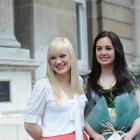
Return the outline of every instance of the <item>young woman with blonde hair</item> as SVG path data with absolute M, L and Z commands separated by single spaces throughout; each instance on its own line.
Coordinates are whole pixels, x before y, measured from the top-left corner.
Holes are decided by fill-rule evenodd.
M 82 79 L 78 75 L 75 56 L 73 48 L 70 42 L 67 38 L 63 37 L 56 37 L 50 45 L 48 49 L 48 55 L 47 59 L 48 63 L 46 77 L 37 81 L 35 85 L 27 106 L 27 110 L 25 114 L 25 129 L 34 140 L 88 140 L 83 130 L 84 126 L 84 113 L 85 104 L 87 100 L 82 87 L 83 87 Z M 41 125 L 38 125 L 39 119 L 41 119 Z

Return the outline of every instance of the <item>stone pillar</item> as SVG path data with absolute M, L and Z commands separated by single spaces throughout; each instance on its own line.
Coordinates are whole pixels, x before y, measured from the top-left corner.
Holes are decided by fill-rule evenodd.
M 13 1 L 11 0 L 0 0 L 0 47 L 20 47 L 20 44 L 16 39 L 14 35 L 14 30 L 13 25 L 14 27 L 13 14 Z
M 28 98 L 30 96 L 32 84 L 32 77 L 31 73 L 37 66 L 36 61 L 32 59 L 30 59 L 30 51 L 27 49 L 23 49 L 20 44 L 16 39 L 15 35 L 14 34 L 14 21 L 13 0 L 0 0 L 0 120 L 2 116 L 3 117 L 10 117 L 10 113 L 14 114 L 21 113 L 25 109 Z
M 139 17 L 140 13 L 140 1 L 138 0 L 134 0 L 134 40 L 135 44 L 134 42 L 135 48 L 135 56 L 134 54 L 135 58 L 134 61 L 130 67 L 136 74 L 140 75 L 140 25 L 139 27 L 140 23 L 140 15 Z
M 20 58 L 24 58 L 29 56 L 29 51 L 25 50 L 23 50 L 19 47 L 21 46 L 19 42 L 17 40 L 14 34 L 14 17 L 13 12 L 14 14 L 13 9 L 14 9 L 13 6 L 13 0 L 0 0 L 0 59 L 6 59 L 10 58 L 15 59 Z

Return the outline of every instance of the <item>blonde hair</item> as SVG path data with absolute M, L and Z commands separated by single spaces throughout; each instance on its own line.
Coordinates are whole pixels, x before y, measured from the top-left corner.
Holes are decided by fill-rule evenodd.
M 71 73 L 70 71 L 71 77 L 71 88 L 73 92 L 71 93 L 76 93 L 80 94 L 83 90 L 82 89 L 82 85 L 81 87 L 80 82 L 78 76 L 77 66 L 76 59 L 75 55 L 74 50 L 71 43 L 67 38 L 63 37 L 59 37 L 55 38 L 49 46 L 48 50 L 47 61 L 48 62 L 47 69 L 47 75 L 46 75 L 48 78 L 50 82 L 54 92 L 54 96 L 56 100 L 56 101 L 60 101 L 61 99 L 61 91 L 57 80 L 56 79 L 55 74 L 50 65 L 50 62 L 49 61 L 51 57 L 56 55 L 60 53 L 60 51 L 65 50 L 63 49 L 67 49 L 69 53 L 71 61 Z

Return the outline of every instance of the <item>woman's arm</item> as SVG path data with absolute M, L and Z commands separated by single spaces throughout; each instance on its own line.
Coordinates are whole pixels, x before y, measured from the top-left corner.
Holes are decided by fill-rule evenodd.
M 136 119 L 133 124 L 130 130 L 126 133 L 125 133 L 121 136 L 123 139 L 123 140 L 127 139 L 128 140 L 134 139 L 133 138 L 140 133 L 140 117 Z M 139 111 L 140 109 L 140 91 L 139 87 L 136 91 L 135 89 L 135 96 L 136 102 L 137 102 L 139 106 Z
M 90 126 L 86 121 L 85 123 L 85 130 L 88 135 L 95 140 L 105 140 L 104 136 L 98 133 L 90 127 Z
M 27 123 L 25 121 L 24 126 L 29 135 L 35 140 L 41 140 L 42 135 L 42 131 L 41 127 L 37 124 Z
M 40 79 L 42 80 L 37 81 L 35 85 L 34 86 L 33 90 L 28 102 L 26 112 L 25 110 L 24 119 L 24 126 L 29 135 L 35 140 L 41 140 L 42 133 L 42 129 L 40 125 L 38 125 L 39 119 L 40 121 L 41 115 L 42 117 L 44 112 L 46 101 L 46 94 L 48 94 L 47 90 L 48 88 L 47 84 L 46 86 L 46 80 L 44 79 Z
M 123 134 L 121 137 L 123 140 L 131 140 L 137 135 L 140 133 L 140 117 L 136 119 L 133 124 L 131 128 L 128 132 Z

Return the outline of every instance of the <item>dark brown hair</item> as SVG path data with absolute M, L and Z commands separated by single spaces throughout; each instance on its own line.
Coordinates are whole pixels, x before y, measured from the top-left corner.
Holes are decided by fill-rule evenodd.
M 104 37 L 108 37 L 110 39 L 115 50 L 115 55 L 114 66 L 113 70 L 116 80 L 116 87 L 118 87 L 124 90 L 130 90 L 132 88 L 131 85 L 129 78 L 128 69 L 127 71 L 127 66 L 124 54 L 123 46 L 117 34 L 113 32 L 109 31 L 101 31 L 97 36 L 94 41 L 93 47 L 93 51 L 92 64 L 91 73 L 89 74 L 89 78 L 88 82 L 90 86 L 93 90 L 97 90 L 99 88 L 99 84 L 98 86 L 97 82 L 100 77 L 101 73 L 101 67 L 97 60 L 96 55 L 96 45 L 98 40 Z

